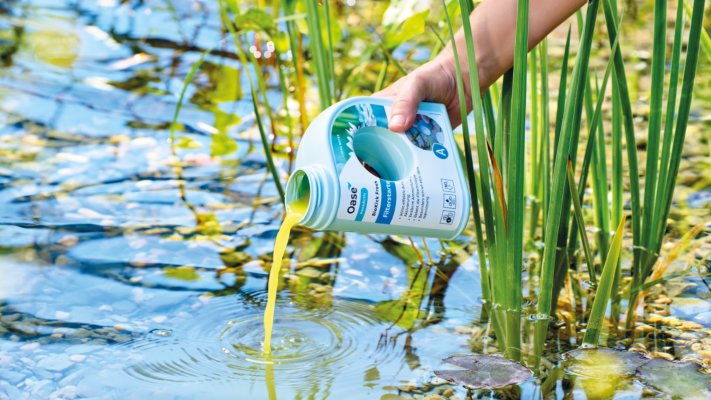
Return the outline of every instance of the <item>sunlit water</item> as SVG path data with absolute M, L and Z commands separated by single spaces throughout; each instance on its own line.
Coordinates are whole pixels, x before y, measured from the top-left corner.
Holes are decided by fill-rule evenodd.
M 278 293 L 271 365 L 262 357 L 263 313 L 266 303 L 266 271 L 283 213 L 260 152 L 249 98 L 231 95 L 247 87 L 246 79 L 220 32 L 215 2 L 174 1 L 175 13 L 162 1 L 11 0 L 0 3 L 0 193 L 0 398 L 94 398 L 365 399 L 429 386 L 444 357 L 471 351 L 469 330 L 479 320 L 480 297 L 476 256 L 443 257 L 438 241 L 427 242 L 438 265 L 418 272 L 406 250 L 410 245 L 379 236 L 326 234 L 295 230 L 287 255 L 291 261 Z M 207 58 L 180 116 L 182 134 L 202 147 L 180 150 L 186 189 L 183 202 L 172 165 L 168 129 L 183 79 L 203 49 L 217 46 L 225 54 Z M 220 161 L 209 156 L 215 125 L 226 129 L 237 141 L 237 150 Z M 408 287 L 422 299 L 417 320 L 405 297 Z M 272 104 L 282 101 L 277 82 L 268 81 Z M 529 381 L 518 394 L 534 398 L 536 390 Z M 196 229 L 196 219 L 220 222 L 217 230 L 204 223 Z M 276 159 L 282 172 L 289 168 L 286 159 Z
M 265 270 L 283 213 L 252 130 L 254 119 L 248 98 L 219 99 L 217 84 L 232 81 L 245 88 L 246 77 L 231 58 L 210 57 L 188 92 L 189 100 L 179 118 L 186 136 L 203 147 L 182 151 L 187 204 L 181 200 L 166 131 L 185 75 L 205 47 L 223 46 L 214 2 L 175 1 L 176 15 L 162 1 L 147 1 L 144 5 L 111 1 L 11 1 L 0 6 L 0 27 L 5 65 L 0 71 L 0 312 L 0 398 L 228 398 L 232 399 L 291 398 L 369 398 L 398 392 L 396 387 L 428 382 L 443 358 L 455 352 L 467 352 L 467 337 L 456 330 L 477 320 L 479 307 L 476 258 L 468 258 L 436 303 L 420 307 L 446 319 L 410 334 L 376 313 L 376 303 L 400 299 L 408 285 L 407 262 L 392 255 L 378 242 L 386 237 L 344 236 L 304 232 L 296 230 L 287 257 L 301 263 L 315 257 L 327 261 L 313 265 L 292 264 L 278 294 L 271 366 L 267 367 L 261 351 L 267 279 Z M 228 127 L 239 148 L 221 162 L 209 157 L 213 127 L 227 114 L 237 122 Z M 196 217 L 190 207 L 219 221 L 221 233 L 196 230 Z M 275 89 L 270 100 L 278 105 L 281 95 Z M 437 259 L 438 242 L 429 243 Z M 281 169 L 288 168 L 286 160 L 277 160 Z M 430 284 L 436 271 L 428 270 Z

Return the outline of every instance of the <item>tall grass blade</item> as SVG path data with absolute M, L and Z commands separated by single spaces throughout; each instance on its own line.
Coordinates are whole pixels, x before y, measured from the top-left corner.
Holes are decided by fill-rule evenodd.
M 624 220 L 622 220 L 617 228 L 609 249 L 596 292 L 595 297 L 583 341 L 584 344 L 595 346 L 598 344 L 600 334 L 611 292 L 620 255 L 622 246 L 622 239 L 624 228 Z
M 667 178 L 673 133 L 677 102 L 679 70 L 682 42 L 682 34 L 684 26 L 684 16 L 681 9 L 687 5 L 683 0 L 677 0 L 677 11 L 671 62 L 669 82 L 669 88 L 665 118 L 664 133 L 658 178 L 661 183 L 665 182 Z M 657 185 L 656 199 L 660 199 L 662 195 L 663 185 Z M 656 202 L 655 205 L 654 215 L 659 215 L 661 206 L 660 202 Z
M 651 252 L 656 254 L 660 251 L 664 230 L 661 225 L 665 225 L 671 204 L 676 178 L 681 160 L 686 131 L 690 114 L 690 110 L 695 76 L 697 68 L 700 45 L 700 33 L 703 28 L 702 24 L 704 9 L 704 0 L 694 0 L 685 64 L 679 107 L 676 116 L 676 126 L 668 171 L 665 181 L 659 183 L 664 185 L 660 214 L 656 220 L 659 224 L 655 228 L 655 245 Z M 653 265 L 653 261 L 649 261 L 644 270 L 647 274 Z
M 612 68 L 612 58 L 608 62 L 604 75 L 602 85 L 597 91 L 597 100 L 594 112 L 592 110 L 592 97 L 587 89 L 585 101 L 586 112 L 589 120 L 588 135 L 588 139 L 582 163 L 578 188 L 579 203 L 583 204 L 584 191 L 587 184 L 587 180 L 595 148 L 603 147 L 597 152 L 604 151 L 604 142 L 599 144 L 599 138 L 603 137 L 601 118 L 602 107 L 608 82 Z M 573 258 L 577 245 L 577 238 L 579 226 L 577 219 L 574 219 L 571 225 L 568 242 L 568 258 Z M 600 207 L 606 210 L 607 198 L 606 193 L 601 199 L 596 196 L 596 213 L 602 213 Z M 600 241 L 605 243 L 605 254 L 600 253 L 601 262 L 604 263 L 608 241 L 607 235 Z M 607 182 L 606 174 L 602 174 L 598 173 L 606 186 Z M 617 47 L 619 40 L 616 40 L 612 47 L 613 52 Z M 606 165 L 598 165 L 598 168 L 606 168 Z M 598 194 L 602 191 L 598 188 L 595 193 Z M 609 227 L 609 221 L 605 226 Z M 602 186 L 599 182 L 597 185 Z
M 634 313 L 636 308 L 638 292 L 636 288 L 643 284 L 651 273 L 661 247 L 667 219 L 673 196 L 676 178 L 683 151 L 684 141 L 688 122 L 700 47 L 702 24 L 704 8 L 704 0 L 694 0 L 687 47 L 686 59 L 682 81 L 681 94 L 678 110 L 676 114 L 676 123 L 667 171 L 662 174 L 666 180 L 658 182 L 660 197 L 656 199 L 659 204 L 649 226 L 645 225 L 644 230 L 651 230 L 648 242 L 644 243 L 646 252 L 637 263 L 635 272 L 639 274 L 633 278 L 628 309 L 626 325 L 629 330 L 634 322 Z M 675 84 L 671 87 L 676 90 Z
M 570 44 L 571 32 L 571 28 L 569 27 L 567 35 L 563 58 L 561 66 L 561 74 L 558 89 L 557 107 L 555 125 L 555 137 L 554 141 L 553 154 L 556 153 L 561 130 L 563 123 L 563 119 L 566 101 L 567 80 L 568 74 L 568 68 Z
M 566 101 L 559 141 L 554 160 L 553 176 L 548 218 L 546 222 L 545 241 L 539 289 L 537 324 L 547 324 L 552 310 L 555 271 L 558 236 L 561 225 L 567 221 L 561 221 L 561 215 L 569 211 L 563 209 L 564 194 L 566 183 L 566 173 L 568 158 L 572 156 L 571 143 L 576 143 L 579 133 L 574 128 L 580 121 L 582 105 L 578 95 L 581 91 L 587 75 L 590 55 L 590 51 L 597 13 L 600 0 L 591 0 L 588 6 L 585 23 L 578 53 L 573 71 L 571 87 Z M 545 337 L 540 336 L 544 329 L 536 329 L 535 345 L 538 352 L 541 348 Z
M 542 118 L 541 125 L 541 132 L 542 136 L 541 147 L 541 159 L 538 165 L 542 165 L 542 180 L 543 192 L 542 196 L 543 212 L 542 224 L 544 227 L 548 213 L 548 207 L 550 195 L 550 122 L 549 103 L 548 60 L 548 48 L 547 39 L 544 39 L 539 45 L 539 50 L 541 62 L 541 67 L 540 71 L 541 75 L 541 92 L 542 96 L 541 101 L 541 114 Z M 567 60 L 565 68 L 567 71 Z
M 319 9 L 318 0 L 305 0 L 306 10 L 311 52 L 319 94 L 320 105 L 321 109 L 325 109 L 333 103 L 332 87 L 333 83 L 333 77 L 330 72 L 329 50 L 324 43 L 323 38 L 321 20 Z
M 590 280 L 595 284 L 597 283 L 597 278 L 595 269 L 594 258 L 592 254 L 586 232 L 583 216 L 582 209 L 579 198 L 577 187 L 575 183 L 572 160 L 569 159 L 567 169 L 567 179 L 571 197 L 573 201 L 574 209 L 574 215 L 578 226 L 586 260 Z
M 508 254 L 506 264 L 510 278 L 514 280 L 513 288 L 506 303 L 507 311 L 507 356 L 516 359 L 520 359 L 520 316 L 522 279 L 523 235 L 525 204 L 525 185 L 526 167 L 525 158 L 526 134 L 525 129 L 526 122 L 528 31 L 529 0 L 518 0 L 516 27 L 516 37 L 514 59 L 513 91 L 511 113 L 512 128 L 511 133 L 511 144 L 508 150 L 508 165 L 507 180 L 508 210 L 507 239 Z M 504 202 L 502 195 L 499 201 Z
M 709 34 L 705 29 L 701 29 L 701 46 L 702 50 L 706 57 L 708 62 L 711 62 L 711 38 Z M 682 3 L 688 17 L 691 17 L 692 13 L 692 9 L 688 5 L 686 1 L 682 0 L 681 3 Z M 677 16 L 677 25 L 680 20 Z
M 640 190 L 637 151 L 632 110 L 624 63 L 620 46 L 612 54 L 614 65 L 613 85 L 618 89 L 619 98 L 626 144 L 630 189 L 633 244 L 633 275 L 639 275 L 641 240 L 640 242 L 641 218 L 642 212 L 640 202 Z M 618 34 L 618 30 L 616 25 L 617 17 L 616 2 L 614 6 L 610 0 L 603 0 L 603 7 L 610 45 L 616 41 Z
M 656 200 L 657 168 L 659 160 L 659 140 L 660 142 L 664 80 L 664 75 L 666 64 L 666 32 L 667 0 L 655 0 L 654 13 L 654 32 L 651 74 L 651 83 L 650 110 L 649 115 L 644 193 L 642 228 L 652 227 L 653 219 L 654 204 Z M 647 251 L 642 257 L 643 266 L 649 257 L 649 250 L 648 246 L 650 233 L 650 229 L 642 229 L 640 242 L 647 247 Z

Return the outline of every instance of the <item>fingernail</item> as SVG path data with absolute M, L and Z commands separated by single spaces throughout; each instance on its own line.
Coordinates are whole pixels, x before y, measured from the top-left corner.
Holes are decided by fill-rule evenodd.
M 393 115 L 390 120 L 390 125 L 397 126 L 401 126 L 405 124 L 405 117 L 399 114 L 395 114 L 397 115 Z

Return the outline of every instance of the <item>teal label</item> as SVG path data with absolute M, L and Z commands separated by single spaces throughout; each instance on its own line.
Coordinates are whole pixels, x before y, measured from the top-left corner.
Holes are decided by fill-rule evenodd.
M 375 222 L 381 224 L 390 224 L 393 218 L 395 211 L 395 206 L 397 203 L 397 191 L 395 186 L 395 182 L 383 180 L 381 178 L 380 183 L 382 191 L 382 204 L 377 218 Z
M 360 202 L 357 214 L 355 220 L 358 221 L 362 221 L 367 209 L 368 199 L 368 192 L 366 188 L 362 188 L 361 191 Z

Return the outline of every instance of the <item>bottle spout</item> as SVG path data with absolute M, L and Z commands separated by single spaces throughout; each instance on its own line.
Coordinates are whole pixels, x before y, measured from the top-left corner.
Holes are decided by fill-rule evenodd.
M 289 212 L 300 214 L 304 216 L 300 222 L 303 222 L 309 209 L 311 198 L 311 185 L 307 173 L 302 169 L 295 171 L 288 181 L 287 184 L 285 200 L 286 210 Z

